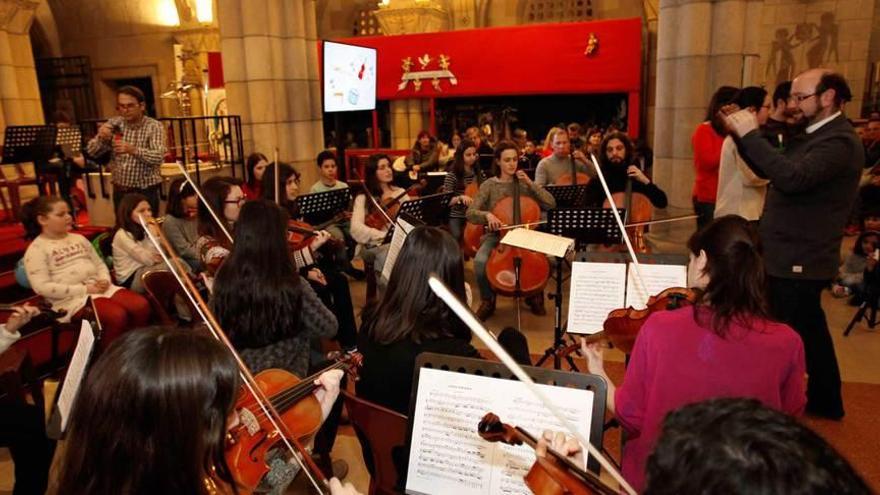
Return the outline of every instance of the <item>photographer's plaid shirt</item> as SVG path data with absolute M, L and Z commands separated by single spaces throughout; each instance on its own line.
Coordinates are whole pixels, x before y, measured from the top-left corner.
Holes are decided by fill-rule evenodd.
M 116 117 L 110 119 L 109 123 L 122 130 L 122 141 L 133 145 L 136 149 L 135 154 L 124 154 L 116 155 L 112 148 L 113 139 L 105 141 L 96 136 L 87 144 L 87 152 L 93 156 L 98 156 L 107 152 L 111 152 L 110 167 L 113 184 L 127 187 L 144 189 L 162 182 L 160 170 L 166 152 L 165 129 L 160 122 L 144 115 L 138 124 L 130 124 L 122 118 Z

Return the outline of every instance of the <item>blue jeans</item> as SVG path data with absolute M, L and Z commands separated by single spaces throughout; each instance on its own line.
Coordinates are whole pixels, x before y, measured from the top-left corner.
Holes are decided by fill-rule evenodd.
M 493 250 L 499 243 L 500 239 L 497 234 L 490 234 L 484 237 L 474 259 L 474 270 L 476 275 L 477 283 L 480 294 L 481 300 L 494 300 L 495 294 L 486 275 L 486 264 Z

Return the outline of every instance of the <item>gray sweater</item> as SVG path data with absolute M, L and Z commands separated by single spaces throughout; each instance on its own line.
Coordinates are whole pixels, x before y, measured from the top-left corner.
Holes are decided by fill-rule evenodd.
M 768 274 L 786 279 L 830 280 L 837 274 L 843 230 L 849 215 L 865 160 L 863 147 L 847 118 L 842 113 L 812 133 L 794 136 L 782 155 L 756 130 L 743 137 L 738 144 L 740 153 L 757 174 L 771 180 L 760 225 L 760 235 L 764 248 L 764 258 Z
M 554 154 L 544 158 L 538 163 L 535 174 L 535 183 L 542 186 L 555 184 L 562 175 L 567 174 L 571 172 L 571 160 L 569 157 L 559 158 Z M 582 172 L 587 173 L 591 178 L 596 174 L 592 167 L 588 167 L 580 162 L 576 162 L 578 172 Z
M 498 201 L 513 194 L 513 182 L 502 182 L 498 177 L 492 177 L 483 182 L 476 197 L 467 211 L 466 217 L 469 222 L 482 225 L 487 224 L 486 216 L 492 209 Z M 556 204 L 554 197 L 542 187 L 533 183 L 530 187 L 520 180 L 518 184 L 522 196 L 530 197 L 538 202 L 542 210 L 555 208 Z
M 194 220 L 181 219 L 169 214 L 165 216 L 162 225 L 162 230 L 165 236 L 180 258 L 187 262 L 193 270 L 199 270 L 201 264 L 196 246 L 196 242 L 199 237 L 197 229 L 198 223 Z

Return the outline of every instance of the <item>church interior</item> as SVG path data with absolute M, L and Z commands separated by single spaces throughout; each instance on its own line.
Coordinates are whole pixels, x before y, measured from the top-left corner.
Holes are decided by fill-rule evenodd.
M 64 393 L 82 336 L 83 303 L 59 314 L 56 301 L 39 290 L 28 253 L 53 225 L 38 206 L 40 198 L 61 197 L 71 212 L 70 231 L 86 238 L 122 286 L 116 236 L 135 220 L 121 217 L 125 191 L 142 194 L 163 233 L 185 188 L 199 192 L 184 206 L 203 237 L 203 215 L 221 225 L 212 231 L 228 258 L 244 264 L 234 246 L 244 242 L 251 200 L 279 205 L 288 223 L 290 251 L 298 281 L 312 283 L 339 331 L 338 337 L 311 338 L 300 351 L 312 374 L 323 356 L 362 352 L 367 366 L 374 348 L 363 345 L 395 305 L 410 308 L 414 303 L 391 300 L 404 282 L 395 260 L 410 259 L 405 240 L 422 224 L 465 247 L 469 227 L 480 227 L 472 251 L 458 252 L 472 312 L 495 337 L 511 331 L 524 339 L 526 364 L 574 376 L 598 375 L 582 338 L 604 327 L 586 329 L 587 312 L 617 288 L 630 306 L 630 290 L 699 285 L 697 302 L 713 296 L 718 279 L 700 282 L 714 256 L 701 234 L 719 224 L 725 152 L 762 185 L 758 220 L 744 215 L 743 227 L 762 244 L 761 291 L 798 285 L 819 256 L 835 258 L 833 274 L 813 277 L 816 312 L 802 318 L 828 322 L 820 344 L 806 343 L 806 370 L 795 379 L 801 398 L 794 422 L 818 434 L 863 479 L 868 494 L 880 491 L 880 332 L 873 269 L 880 250 L 880 153 L 880 0 L 0 0 L 0 321 L 20 317 L 14 308 L 27 302 L 58 318 L 24 325 L 14 343 L 0 355 L 0 408 L 35 407 L 52 440 L 49 493 L 65 493 L 63 460 L 72 437 L 51 423 L 64 409 Z M 430 430 L 429 420 L 407 418 L 425 405 L 406 389 L 404 410 L 373 405 L 352 376 L 324 422 L 335 422 L 329 451 L 313 455 L 326 478 L 339 477 L 355 493 L 446 493 L 465 485 L 459 472 L 434 480 L 413 466 Z M 616 469 L 600 468 L 591 450 L 585 465 L 613 494 L 643 491 L 645 474 L 629 477 L 634 438 L 620 401 L 632 394 L 647 344 L 644 335 L 631 346 L 604 348 L 605 379 L 600 387 L 618 411 L 601 403 L 588 435 Z M 141 291 L 152 309 L 149 325 L 220 326 L 243 319 L 218 309 L 222 268 L 210 268 L 204 257 L 184 267 L 189 285 L 170 279 L 157 292 Z M 761 147 L 799 165 L 805 155 L 827 121 L 840 123 L 859 144 L 847 166 L 861 163 L 847 193 L 832 197 L 837 178 L 829 171 L 808 188 L 804 178 L 750 152 Z M 507 292 L 485 278 L 492 262 L 480 257 L 492 232 L 491 186 L 512 182 L 515 192 L 511 231 L 522 238 L 547 272 L 535 292 L 520 286 L 539 269 L 516 258 L 506 276 Z M 828 120 L 789 121 L 791 140 L 757 144 L 736 130 L 733 117 L 746 110 L 748 89 L 761 96 L 750 115 L 788 115 L 827 111 Z M 142 122 L 158 126 L 162 145 L 149 184 L 123 182 L 122 165 L 144 161 L 146 154 L 121 141 L 145 131 Z M 830 351 L 844 411 L 815 414 L 816 354 Z M 0 411 L 0 464 L 0 494 L 43 493 L 19 490 L 22 465 L 7 440 L 11 414 Z M 715 128 L 715 180 L 709 201 L 697 197 L 703 168 L 697 143 L 697 127 Z M 569 199 L 575 211 L 595 193 L 600 199 L 587 213 L 605 213 L 603 227 L 561 227 Z M 341 189 L 348 203 L 332 217 L 310 216 L 308 196 Z M 620 190 L 600 171 L 615 160 L 605 147 L 616 140 L 627 153 Z M 83 394 L 100 358 L 113 356 L 100 339 L 77 384 Z M 549 193 L 554 180 L 542 163 L 559 159 L 575 179 Z M 305 467 L 280 493 L 314 493 L 318 488 Z M 504 493 L 544 493 L 521 481 L 535 457 L 527 453 L 527 466 L 512 468 L 517 484 Z M 755 305 L 771 322 L 800 327 L 775 311 L 780 300 L 769 298 Z M 352 308 L 357 345 L 342 341 L 343 303 Z M 624 266 L 619 283 L 597 286 L 600 266 Z M 468 333 L 469 342 L 487 362 L 501 361 L 485 342 Z M 407 485 L 394 471 L 402 446 L 410 456 Z M 539 210 L 529 221 L 520 216 L 519 189 Z M 787 278 L 772 269 L 798 252 L 811 261 L 794 261 Z M 812 93 L 796 89 L 805 73 L 823 77 Z M 463 174 L 475 174 L 476 197 L 448 189 L 466 184 Z M 211 208 L 211 183 L 220 180 L 230 192 Z M 149 246 L 153 226 L 135 224 L 137 242 Z M 756 375 L 744 364 L 720 371 L 726 378 Z M 826 85 L 826 75 L 840 75 L 851 94 L 840 102 L 841 86 Z M 158 246 L 153 268 L 179 255 Z M 516 170 L 504 169 L 505 142 L 515 151 Z M 857 264 L 858 289 L 843 279 L 851 261 Z M 241 352 L 244 381 L 253 369 L 250 350 Z M 297 304 L 292 321 L 304 323 L 310 310 Z M 75 431 L 83 406 L 70 397 Z M 692 375 L 664 377 L 688 389 Z M 320 289 L 343 283 L 346 298 Z M 106 160 L 91 156 L 98 144 L 110 151 Z M 192 243 L 197 257 L 217 247 Z M 137 293 L 141 270 L 124 286 Z M 784 228 L 806 233 L 807 239 L 785 237 Z M 477 483 L 469 493 L 501 493 Z M 691 359 L 714 370 L 711 360 L 702 354 Z M 808 206 L 812 192 L 829 207 Z M 239 329 L 224 328 L 238 348 Z M 722 86 L 735 91 L 716 105 Z M 31 236 L 28 215 L 35 215 L 37 234 Z M 705 205 L 719 209 L 704 222 Z M 789 412 L 758 394 L 762 404 Z M 536 382 L 559 384 L 562 374 Z M 419 389 L 432 375 L 420 370 Z M 727 308 L 720 297 L 706 306 Z M 552 256 L 553 242 L 568 246 Z M 103 306 L 92 306 L 99 325 Z M 428 254 L 425 267 L 443 257 Z M 780 100 L 777 90 L 794 80 Z M 201 292 L 204 308 L 191 297 Z M 655 264 L 677 270 L 649 270 Z

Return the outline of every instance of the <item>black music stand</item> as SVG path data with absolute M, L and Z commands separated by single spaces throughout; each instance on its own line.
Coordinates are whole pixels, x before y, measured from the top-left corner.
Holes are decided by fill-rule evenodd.
M 447 173 L 445 172 L 441 173 L 435 172 L 426 172 L 423 176 L 420 174 L 419 180 L 425 180 L 426 184 L 421 188 L 425 193 L 431 195 L 435 194 L 443 186 Z
M 557 208 L 565 208 L 580 207 L 585 203 L 588 184 L 573 184 L 571 185 L 548 185 L 544 187 L 556 199 Z
M 425 196 L 402 202 L 400 208 L 400 212 L 405 212 L 421 221 L 427 225 L 435 226 L 444 224 L 448 213 L 449 203 L 454 195 L 453 191 Z
M 340 212 L 348 209 L 351 202 L 351 195 L 350 188 L 346 187 L 329 191 L 300 195 L 296 197 L 295 201 L 300 213 L 307 222 L 313 225 L 318 225 L 331 219 Z
M 607 208 L 571 208 L 572 209 L 551 209 L 548 214 L 548 229 L 550 233 L 574 239 L 576 246 L 583 246 L 589 244 L 617 244 L 621 242 L 622 236 L 611 209 Z M 535 366 L 542 366 L 552 355 L 555 369 L 561 369 L 561 352 L 567 345 L 564 337 L 566 333 L 562 321 L 563 281 L 563 273 L 562 268 L 565 258 L 557 258 L 555 269 L 556 288 L 554 294 L 549 294 L 548 298 L 554 301 L 554 343 L 546 349 Z M 564 356 L 573 372 L 579 370 L 570 355 Z M 624 215 L 624 209 L 618 209 L 621 219 Z M 562 186 L 575 188 L 580 186 Z
M 54 125 L 27 125 L 23 126 L 10 126 L 5 128 L 2 163 L 46 162 L 53 154 L 56 143 L 57 132 Z
M 519 381 L 505 365 L 499 362 L 434 353 L 425 352 L 418 355 L 414 366 L 408 422 L 407 440 L 405 458 L 409 460 L 409 452 L 413 430 L 420 372 L 422 368 L 429 368 L 488 377 Z M 605 380 L 596 375 L 581 373 L 574 373 L 537 367 L 522 366 L 523 370 L 538 384 L 577 388 L 592 391 L 594 395 L 589 441 L 596 449 L 604 452 L 603 446 L 604 422 L 606 405 L 607 387 Z M 598 475 L 600 471 L 600 465 L 593 456 L 588 456 L 587 469 Z M 474 434 L 477 435 L 477 425 L 474 424 Z M 406 478 L 405 471 L 399 476 Z M 400 483 L 405 486 L 405 479 Z

